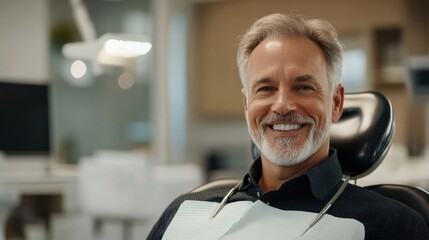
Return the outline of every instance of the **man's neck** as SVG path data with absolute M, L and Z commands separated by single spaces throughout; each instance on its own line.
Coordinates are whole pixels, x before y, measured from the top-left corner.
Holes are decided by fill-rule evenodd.
M 275 164 L 261 155 L 261 159 L 262 169 L 261 176 L 258 183 L 261 187 L 263 192 L 267 192 L 277 190 L 280 188 L 283 183 L 289 180 L 302 175 L 306 173 L 310 169 L 323 160 L 326 159 L 328 154 L 327 153 L 325 158 L 310 158 L 299 164 L 291 167 L 286 167 Z

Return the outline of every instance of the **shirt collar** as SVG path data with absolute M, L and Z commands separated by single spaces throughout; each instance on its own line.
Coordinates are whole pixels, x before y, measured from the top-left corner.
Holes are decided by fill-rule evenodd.
M 283 184 L 279 190 L 286 189 L 288 184 L 292 184 L 295 180 L 296 181 L 302 180 L 302 178 L 307 178 L 312 195 L 317 199 L 320 200 L 324 199 L 327 194 L 331 192 L 331 191 L 340 181 L 342 177 L 342 171 L 341 166 L 338 160 L 336 150 L 334 149 L 330 149 L 328 158 L 322 161 L 312 168 L 306 173 L 294 179 L 288 181 Z M 258 182 L 261 176 L 262 168 L 261 159 L 259 158 L 252 163 L 249 173 L 244 176 L 242 187 L 241 185 L 240 191 L 250 187 L 255 187 L 258 189 L 260 189 Z

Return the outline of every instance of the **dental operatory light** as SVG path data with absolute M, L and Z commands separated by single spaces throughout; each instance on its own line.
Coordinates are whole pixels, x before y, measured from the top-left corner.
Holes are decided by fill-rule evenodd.
M 79 59 L 90 62 L 90 68 L 95 75 L 99 75 L 103 72 L 104 66 L 110 66 L 121 67 L 130 71 L 135 65 L 135 61 L 138 57 L 148 53 L 152 46 L 145 36 L 137 34 L 119 33 L 107 33 L 97 38 L 94 27 L 84 3 L 82 0 L 69 0 L 73 11 L 73 16 L 83 39 L 81 42 L 74 42 L 65 44 L 62 49 L 62 52 L 65 57 L 71 59 Z
M 103 47 L 106 52 L 107 53 L 113 56 L 118 57 L 135 57 L 146 54 L 151 48 L 153 46 L 148 42 L 134 41 L 126 40 L 110 39 L 105 42 L 104 43 Z
M 65 44 L 62 49 L 62 52 L 65 57 L 72 59 L 83 59 L 88 60 L 91 62 L 93 70 L 96 75 L 100 74 L 102 69 L 99 65 L 115 66 L 130 69 L 136 58 L 148 53 L 152 47 L 151 43 L 146 40 L 144 36 L 135 34 L 115 33 L 108 33 L 103 35 L 99 38 L 93 41 L 74 42 Z

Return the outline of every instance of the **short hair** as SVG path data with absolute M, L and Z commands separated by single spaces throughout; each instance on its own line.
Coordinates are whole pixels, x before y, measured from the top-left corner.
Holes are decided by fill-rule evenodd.
M 328 75 L 330 90 L 333 91 L 334 87 L 340 83 L 342 64 L 342 58 L 343 48 L 338 38 L 335 28 L 327 21 L 319 19 L 314 19 L 299 15 L 279 13 L 274 13 L 261 18 L 254 23 L 242 37 L 240 41 L 237 56 L 237 63 L 242 86 L 247 92 L 247 67 L 250 55 L 257 46 L 268 37 L 276 37 L 280 36 L 291 37 L 301 37 L 309 39 L 316 43 L 322 50 L 327 60 L 328 66 Z

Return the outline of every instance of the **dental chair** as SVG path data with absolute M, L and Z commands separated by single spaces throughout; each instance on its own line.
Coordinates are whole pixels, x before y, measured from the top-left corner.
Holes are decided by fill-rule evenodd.
M 356 180 L 369 174 L 373 171 L 380 165 L 387 153 L 391 144 L 395 128 L 392 105 L 386 97 L 377 92 L 365 92 L 361 93 L 351 93 L 345 94 L 344 106 L 343 113 L 339 121 L 333 124 L 331 134 L 331 147 L 336 148 L 342 169 L 344 175 L 349 175 L 352 179 Z M 365 187 L 368 189 L 379 193 L 387 197 L 395 199 L 414 209 L 423 216 L 429 229 L 429 193 L 421 188 L 407 185 L 391 184 L 379 184 Z M 191 192 L 196 192 L 228 186 L 233 187 L 241 181 L 240 179 L 221 179 L 196 188 Z M 251 148 L 253 160 L 260 157 L 259 149 L 252 142 Z

